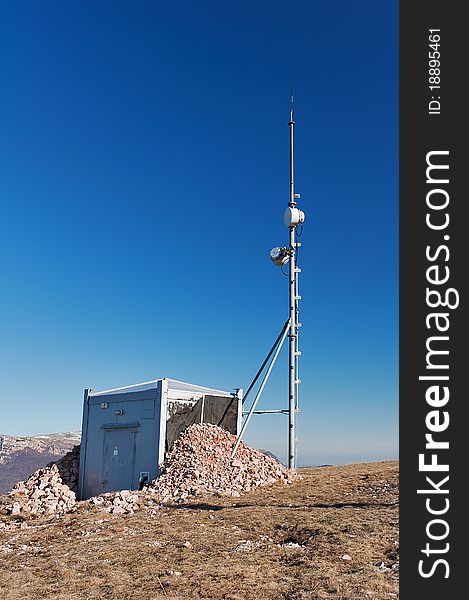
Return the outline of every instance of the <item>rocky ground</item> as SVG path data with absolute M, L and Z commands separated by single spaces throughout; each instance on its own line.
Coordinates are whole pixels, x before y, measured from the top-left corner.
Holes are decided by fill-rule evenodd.
M 100 495 L 78 503 L 76 499 L 79 459 L 79 445 L 55 463 L 34 472 L 27 480 L 17 483 L 8 495 L 0 497 L 0 586 L 3 600 L 50 598 L 59 600 L 104 599 L 113 600 L 171 598 L 226 600 L 315 599 L 361 600 L 397 598 L 398 589 L 399 548 L 398 535 L 398 462 L 391 462 L 308 469 L 293 474 L 273 458 L 242 443 L 233 459 L 231 453 L 235 437 L 214 425 L 195 425 L 183 432 L 165 458 L 161 476 L 141 491 L 124 490 Z
M 281 481 L 267 487 L 255 487 L 237 497 L 208 494 L 192 496 L 184 501 L 162 505 L 149 493 L 128 493 L 139 498 L 140 508 L 132 513 L 107 512 L 91 503 L 77 503 L 71 513 L 35 516 L 25 513 L 1 516 L 1 521 L 15 526 L 0 533 L 0 586 L 3 600 L 47 598 L 62 600 L 102 599 L 119 600 L 170 598 L 225 600 L 297 600 L 305 598 L 317 600 L 384 600 L 398 597 L 399 544 L 398 539 L 398 462 L 385 462 L 299 470 L 302 477 L 288 486 Z

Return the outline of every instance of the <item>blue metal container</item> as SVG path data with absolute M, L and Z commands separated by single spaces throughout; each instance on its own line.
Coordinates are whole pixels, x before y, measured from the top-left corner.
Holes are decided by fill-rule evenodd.
M 100 392 L 85 388 L 80 461 L 79 484 L 79 499 L 86 499 L 101 493 L 125 489 L 135 490 L 159 475 L 159 465 L 163 462 L 165 453 L 183 430 L 194 423 L 212 423 L 223 427 L 235 435 L 240 431 L 242 416 L 242 391 L 235 394 L 165 378 Z

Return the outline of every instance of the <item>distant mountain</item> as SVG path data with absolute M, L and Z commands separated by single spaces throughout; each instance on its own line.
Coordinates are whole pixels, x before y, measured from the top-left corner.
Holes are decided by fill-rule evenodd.
M 33 436 L 15 436 L 0 434 L 0 494 L 8 493 L 12 487 L 17 481 L 24 480 L 36 470 L 47 465 L 49 462 L 57 460 L 81 441 L 81 432 L 69 432 L 67 433 L 56 433 Z
M 277 456 L 270 451 L 263 449 L 259 449 L 259 451 L 268 456 L 269 456 L 281 464 L 285 464 L 281 462 Z

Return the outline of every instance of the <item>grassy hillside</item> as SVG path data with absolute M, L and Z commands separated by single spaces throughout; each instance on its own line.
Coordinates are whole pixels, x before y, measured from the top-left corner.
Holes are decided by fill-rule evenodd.
M 60 600 L 109 599 L 121 600 L 171 598 L 227 600 L 313 599 L 356 600 L 398 598 L 398 462 L 384 462 L 300 470 L 304 479 L 292 485 L 258 489 L 239 498 L 215 497 L 199 498 L 188 504 L 164 507 L 155 511 L 146 510 L 130 515 L 110 515 L 82 505 L 75 514 L 29 522 L 30 527 L 0 533 L 0 586 L 3 600 L 47 598 Z

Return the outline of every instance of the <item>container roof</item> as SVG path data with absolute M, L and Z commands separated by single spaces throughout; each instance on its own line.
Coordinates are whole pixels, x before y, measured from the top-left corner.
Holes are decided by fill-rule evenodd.
M 88 396 L 96 396 L 142 391 L 157 388 L 158 382 L 166 380 L 168 383 L 168 389 L 175 390 L 180 390 L 190 392 L 195 392 L 227 396 L 231 395 L 231 392 L 224 391 L 185 382 L 169 378 L 160 378 L 154 380 L 101 391 L 90 390 Z

